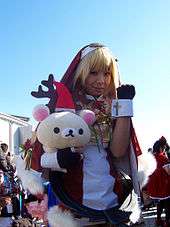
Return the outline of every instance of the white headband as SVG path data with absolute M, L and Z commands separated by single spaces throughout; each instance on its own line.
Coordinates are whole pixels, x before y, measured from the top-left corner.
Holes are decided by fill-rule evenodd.
M 89 53 L 100 47 L 100 46 L 96 46 L 92 47 L 91 46 L 87 46 L 83 51 L 82 49 L 81 58 L 82 59 L 84 57 Z M 109 48 L 105 46 L 101 46 L 101 47 L 105 49 L 109 52 L 110 52 L 111 56 L 112 54 Z
M 92 47 L 88 46 L 82 51 L 81 55 L 81 59 L 87 55 L 87 54 L 96 49 L 98 48 L 96 47 Z

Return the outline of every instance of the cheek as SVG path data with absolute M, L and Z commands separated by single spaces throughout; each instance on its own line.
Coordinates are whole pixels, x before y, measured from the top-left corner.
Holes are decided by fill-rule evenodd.
M 85 80 L 85 86 L 87 86 L 87 87 L 91 85 L 91 84 L 95 82 L 95 78 L 91 76 L 88 76 Z
M 106 79 L 105 77 L 105 84 L 107 88 L 111 83 L 111 77 L 107 77 Z

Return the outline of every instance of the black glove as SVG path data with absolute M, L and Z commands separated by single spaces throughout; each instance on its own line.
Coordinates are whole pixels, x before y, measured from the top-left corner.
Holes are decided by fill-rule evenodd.
M 61 168 L 65 168 L 68 169 L 74 166 L 78 163 L 79 163 L 81 159 L 81 155 L 77 152 L 72 152 L 70 148 L 66 149 L 62 149 L 57 151 L 57 157 L 58 163 Z
M 132 85 L 121 85 L 121 86 L 117 88 L 117 98 L 120 99 L 133 99 L 135 95 L 135 87 Z

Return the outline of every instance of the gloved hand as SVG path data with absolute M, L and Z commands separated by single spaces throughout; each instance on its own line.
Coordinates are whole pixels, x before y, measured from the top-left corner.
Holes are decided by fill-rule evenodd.
M 135 95 L 136 91 L 135 93 L 135 87 L 132 85 L 121 85 L 121 86 L 117 88 L 117 98 L 120 99 L 133 99 Z
M 73 152 L 69 149 L 65 150 L 67 149 L 62 149 L 64 150 L 58 150 L 57 153 L 57 158 L 59 166 L 62 168 L 68 169 L 74 166 L 78 163 L 80 162 L 81 158 L 81 157 L 80 153 L 76 152 Z

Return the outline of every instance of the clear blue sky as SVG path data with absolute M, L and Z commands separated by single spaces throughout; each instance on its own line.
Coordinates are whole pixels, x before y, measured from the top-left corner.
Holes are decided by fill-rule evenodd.
M 79 49 L 86 44 L 93 42 L 100 42 L 106 44 L 118 58 L 122 81 L 126 83 L 134 84 L 136 88 L 136 96 L 134 100 L 134 109 L 135 115 L 133 120 L 142 148 L 147 150 L 159 136 L 164 135 L 170 140 L 170 94 L 169 90 L 170 80 L 170 0 L 106 0 L 76 0 L 72 1 L 64 0 L 35 0 L 24 1 L 20 0 L 6 1 L 0 0 L 0 96 L 0 112 L 11 114 L 26 116 L 32 118 L 32 110 L 34 106 L 44 101 L 33 98 L 30 94 L 31 91 L 36 89 L 42 80 L 47 78 L 49 73 L 53 73 L 57 81 L 61 78 L 70 62 Z

